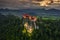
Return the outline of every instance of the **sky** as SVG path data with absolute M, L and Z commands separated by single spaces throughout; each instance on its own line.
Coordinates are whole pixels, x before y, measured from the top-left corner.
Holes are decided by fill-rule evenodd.
M 51 9 L 51 8 L 58 9 L 60 10 L 60 0 L 0 0 L 0 8 L 4 8 L 15 9 L 21 9 L 34 8 L 35 9 L 40 8 Z

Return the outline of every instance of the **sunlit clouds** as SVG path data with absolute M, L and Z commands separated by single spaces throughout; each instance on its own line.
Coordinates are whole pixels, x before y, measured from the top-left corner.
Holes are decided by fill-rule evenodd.
M 60 4 L 60 1 L 58 0 L 47 0 L 39 1 L 35 1 L 33 0 L 32 3 L 39 4 L 41 6 L 48 6 L 54 4 L 54 5 L 57 4 L 57 5 Z
M 47 5 L 51 3 L 51 1 L 49 0 L 45 0 L 43 1 L 32 1 L 32 3 L 40 4 L 38 5 L 40 6 L 49 6 Z

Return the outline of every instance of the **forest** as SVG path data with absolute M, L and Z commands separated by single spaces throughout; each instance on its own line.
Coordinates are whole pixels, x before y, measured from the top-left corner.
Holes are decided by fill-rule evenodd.
M 60 40 L 60 19 L 58 20 L 47 19 L 45 20 L 41 18 L 43 17 L 38 17 L 36 23 L 37 26 L 38 24 L 39 29 L 33 29 L 33 32 L 32 33 L 28 33 L 24 27 L 23 22 L 24 21 L 23 18 L 17 17 L 19 16 L 9 15 L 4 15 L 0 14 L 0 40 Z M 23 32 L 23 30 L 24 30 L 24 31 Z

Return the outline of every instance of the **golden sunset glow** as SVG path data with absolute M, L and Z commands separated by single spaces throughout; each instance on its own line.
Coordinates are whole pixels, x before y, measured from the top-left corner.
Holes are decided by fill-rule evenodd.
M 48 6 L 53 3 L 59 3 L 59 0 L 44 0 L 42 1 L 32 1 L 32 3 L 37 3 L 41 6 Z
M 39 3 L 40 6 L 49 6 L 47 5 L 51 3 L 51 1 L 49 0 L 46 0 L 42 1 L 31 1 L 34 3 Z

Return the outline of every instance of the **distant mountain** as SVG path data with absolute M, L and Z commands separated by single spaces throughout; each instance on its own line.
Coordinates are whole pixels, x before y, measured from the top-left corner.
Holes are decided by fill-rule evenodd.
M 54 9 L 48 9 L 50 10 L 42 9 L 21 9 L 17 10 L 5 9 L 0 9 L 0 13 L 7 14 L 11 14 L 19 16 L 25 13 L 27 13 L 31 15 L 35 15 L 42 16 L 60 16 L 60 10 Z

